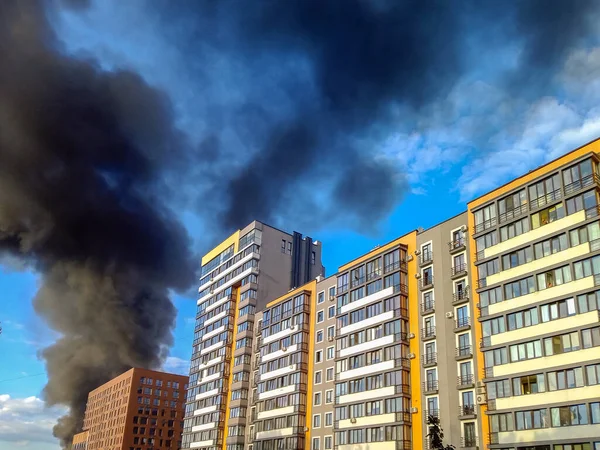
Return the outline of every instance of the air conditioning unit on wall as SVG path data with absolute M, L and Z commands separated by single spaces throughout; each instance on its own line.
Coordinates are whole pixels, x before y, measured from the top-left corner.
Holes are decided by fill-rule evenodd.
M 478 394 L 476 400 L 478 405 L 482 405 L 487 403 L 487 398 L 485 394 Z

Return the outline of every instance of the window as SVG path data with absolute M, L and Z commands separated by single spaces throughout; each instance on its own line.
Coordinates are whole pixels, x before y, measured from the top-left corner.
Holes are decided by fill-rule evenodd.
M 548 378 L 548 390 L 551 391 L 570 389 L 584 386 L 583 367 L 577 367 L 577 368 L 548 372 L 547 376 Z
M 456 308 L 456 327 L 458 328 L 470 325 L 470 320 L 469 316 L 468 307 L 466 306 L 461 306 L 463 307 Z
M 363 265 L 351 271 L 351 287 L 355 287 L 365 283 L 366 279 L 365 270 L 365 266 Z
M 503 413 L 501 414 L 495 414 L 489 416 L 490 426 L 491 432 L 495 432 L 514 431 L 513 417 L 512 413 Z
M 399 248 L 393 251 L 384 255 L 384 272 L 387 273 L 396 270 L 400 267 L 400 255 Z
M 498 303 L 503 301 L 502 292 L 502 287 L 497 287 L 492 289 L 480 292 L 480 303 L 481 307 L 485 307 L 493 304 Z
M 367 273 L 367 281 L 369 281 L 376 278 L 381 277 L 382 274 L 381 269 L 381 258 L 378 258 L 374 260 L 367 263 L 366 269 Z
M 318 343 L 322 342 L 324 338 L 324 334 L 323 330 L 318 330 L 316 334 L 316 342 Z
M 538 286 L 538 290 L 541 290 L 557 286 L 571 281 L 571 273 L 570 266 L 567 265 L 556 269 L 551 270 L 542 274 L 537 275 Z
M 566 234 L 562 234 L 554 237 L 541 242 L 534 245 L 535 258 L 539 259 L 564 250 L 568 249 L 568 245 L 567 241 Z
M 529 187 L 529 196 L 532 208 L 540 207 L 556 199 L 560 194 L 560 178 L 559 174 L 554 174 L 554 175 L 534 184 Z
M 422 261 L 428 261 L 432 259 L 432 247 L 431 243 L 427 243 L 429 244 L 426 244 L 421 247 L 422 257 Z
M 600 256 L 594 256 L 596 257 L 586 259 L 581 261 L 575 262 L 573 266 L 574 266 L 575 279 L 579 279 L 600 273 Z
M 547 427 L 547 414 L 546 409 L 538 409 L 540 410 L 522 411 L 515 412 L 516 430 L 538 429 Z
M 333 443 L 332 436 L 326 436 L 324 439 L 324 449 L 326 450 L 330 450 L 333 448 L 332 441 Z M 331 413 L 327 413 L 330 415 L 331 415 Z M 326 426 L 328 426 L 327 423 Z
M 538 312 L 537 308 L 531 308 L 526 310 L 510 314 L 507 315 L 508 329 L 510 331 L 538 324 L 539 323 Z
M 329 340 L 330 340 L 335 337 L 335 326 L 329 326 L 327 329 L 327 335 Z
M 424 319 L 424 330 L 425 336 L 430 336 L 435 334 L 435 326 L 434 317 L 432 316 Z
M 529 221 L 527 217 L 524 218 L 500 228 L 500 241 L 502 242 L 513 238 L 529 231 L 530 229 L 529 225 Z
M 335 288 L 336 290 L 335 286 L 331 286 L 329 289 L 329 295 L 330 299 L 331 299 L 335 297 Z
M 496 224 L 496 212 L 495 205 L 491 204 L 479 210 L 474 212 L 475 228 L 475 232 L 479 232 L 484 230 Z
M 287 254 L 291 255 L 292 253 L 292 243 L 293 242 L 289 241 L 287 243 Z
M 317 303 L 320 304 L 324 302 L 325 300 L 325 296 L 324 292 L 319 292 L 318 294 L 318 298 Z
M 312 450 L 321 450 L 320 447 L 320 438 L 318 437 L 316 437 L 312 439 Z
M 582 346 L 584 349 L 589 348 L 600 346 L 600 327 L 582 330 Z
M 562 203 L 559 203 L 558 205 L 548 208 L 542 210 L 535 214 L 531 216 L 532 230 L 548 224 L 565 217 L 565 212 Z
M 503 216 L 509 218 L 515 216 L 519 214 L 518 209 L 523 205 L 527 205 L 526 190 L 524 189 L 501 199 L 498 203 L 498 208 L 501 222 L 502 221 Z
M 433 291 L 429 291 L 423 294 L 423 310 L 426 311 L 432 310 L 434 308 Z
M 531 359 L 542 357 L 541 344 L 539 340 L 509 346 L 511 362 L 514 362 Z
M 564 406 L 565 407 L 550 408 L 552 425 L 554 427 L 561 427 L 579 425 L 588 425 L 588 412 L 585 404 L 578 404 L 580 405 Z
M 458 355 L 461 356 L 470 355 L 471 353 L 470 342 L 469 333 L 465 333 L 458 336 Z
M 453 266 L 455 273 L 458 273 L 463 271 L 466 270 L 466 262 L 465 255 L 466 254 L 462 253 L 460 255 L 454 256 L 453 261 Z
M 321 416 L 320 414 L 316 414 L 314 415 L 313 416 L 313 428 L 320 428 L 321 424 Z
M 573 298 L 562 300 L 543 305 L 540 308 L 541 321 L 546 322 L 563 318 L 571 316 L 576 314 L 575 306 L 575 302 Z
M 332 367 L 326 369 L 326 381 L 332 381 L 334 378 L 334 368 Z
M 319 350 L 315 352 L 315 363 L 321 363 L 323 360 L 323 350 Z
M 333 403 L 333 390 L 328 390 L 325 392 L 326 396 L 325 403 L 328 404 Z
M 318 392 L 314 393 L 314 405 L 317 406 L 321 405 L 322 395 L 322 393 L 321 392 Z
M 567 213 L 569 215 L 585 209 L 586 210 L 595 207 L 597 204 L 597 197 L 594 190 L 581 194 L 571 198 L 566 201 Z
M 507 300 L 529 294 L 535 291 L 534 281 L 534 277 L 528 277 L 521 280 L 515 282 L 509 283 L 504 286 L 505 299 Z
M 485 278 L 496 273 L 499 271 L 498 259 L 492 260 L 477 266 L 478 274 L 478 286 L 481 288 L 487 285 Z
M 322 380 L 322 372 L 320 371 L 316 371 L 314 377 L 314 384 L 321 384 Z
M 311 263 L 313 266 L 316 262 L 316 254 L 313 250 L 313 252 L 311 252 Z
M 565 191 L 568 193 L 581 188 L 591 181 L 593 170 L 591 159 L 587 159 L 563 171 L 563 178 L 565 186 Z
M 544 340 L 545 353 L 547 357 L 555 354 L 559 354 L 579 350 L 580 346 L 579 336 L 578 332 L 573 332 L 565 334 L 546 338 Z
M 327 360 L 331 360 L 334 359 L 335 350 L 333 346 L 327 348 Z
M 498 243 L 498 234 L 494 231 L 480 237 L 476 239 L 476 248 L 478 253 L 481 252 L 487 248 L 494 246 Z
M 486 383 L 487 394 L 490 399 L 510 397 L 511 395 L 510 387 L 510 383 L 508 379 L 504 380 Z
M 580 295 L 577 297 L 577 301 L 580 314 L 598 309 L 600 309 L 599 305 L 598 296 L 600 293 L 600 291 L 596 291 L 589 293 Z
M 591 242 L 600 239 L 600 223 L 595 222 L 587 225 L 576 230 L 570 231 L 570 238 L 572 246 L 576 246 L 582 244 L 586 242 Z
M 594 403 L 590 403 L 591 421 L 592 424 L 599 424 L 600 422 L 600 403 L 596 402 Z
M 424 285 L 428 285 L 433 283 L 433 270 L 432 266 L 422 270 L 422 284 Z
M 545 385 L 544 374 L 537 374 L 535 375 L 531 375 L 513 378 L 513 395 L 518 396 L 522 395 L 526 395 L 544 392 L 546 391 Z
M 286 253 L 286 240 L 284 239 L 282 239 L 281 248 L 281 253 Z
M 320 323 L 324 321 L 324 312 L 325 311 L 321 310 L 317 312 L 317 323 Z
M 586 366 L 586 370 L 587 384 L 590 385 L 595 385 L 600 384 L 600 364 L 596 364 L 592 365 Z
M 522 249 L 515 251 L 502 257 L 502 262 L 503 270 L 507 270 L 533 261 L 533 252 L 530 246 Z
M 330 319 L 334 317 L 335 315 L 335 306 L 330 306 L 328 309 L 328 319 Z

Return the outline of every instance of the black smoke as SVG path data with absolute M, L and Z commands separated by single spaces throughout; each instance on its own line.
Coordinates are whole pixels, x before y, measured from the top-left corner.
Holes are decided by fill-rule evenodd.
M 88 391 L 132 366 L 159 368 L 171 342 L 176 311 L 169 298 L 169 289 L 186 289 L 195 277 L 187 232 L 175 218 L 166 201 L 171 191 L 169 180 L 188 157 L 183 151 L 186 147 L 183 137 L 173 128 L 170 103 L 162 93 L 149 87 L 138 74 L 126 72 L 103 73 L 94 61 L 80 61 L 62 56 L 39 3 L 30 0 L 0 2 L 0 217 L 0 252 L 9 252 L 27 261 L 41 276 L 42 283 L 34 299 L 34 308 L 62 338 L 41 352 L 50 378 L 43 392 L 46 403 L 67 405 L 71 412 L 57 423 L 54 432 L 65 446 L 80 427 Z
M 47 403 L 68 405 L 71 411 L 54 430 L 65 445 L 80 426 L 87 392 L 129 366 L 158 367 L 170 342 L 175 313 L 168 291 L 187 289 L 193 282 L 194 269 L 187 234 L 172 212 L 182 201 L 193 202 L 206 228 L 225 234 L 254 219 L 305 225 L 313 229 L 336 222 L 369 231 L 400 202 L 408 184 L 394 163 L 374 157 L 374 147 L 391 128 L 416 126 L 410 118 L 448 94 L 457 81 L 478 63 L 472 60 L 472 46 L 492 54 L 511 44 L 522 48 L 517 64 L 501 74 L 511 89 L 540 92 L 570 50 L 590 35 L 596 6 L 595 1 L 466 2 L 374 0 L 189 0 L 140 2 L 140 15 L 153 14 L 163 26 L 157 30 L 185 56 L 186 64 L 182 78 L 196 80 L 197 90 L 189 94 L 198 107 L 183 133 L 175 125 L 174 106 L 164 93 L 149 86 L 139 74 L 124 70 L 104 71 L 95 60 L 67 56 L 49 25 L 45 12 L 66 6 L 84 14 L 90 0 L 0 0 L 0 250 L 29 262 L 41 276 L 43 282 L 34 300 L 36 311 L 64 337 L 42 352 L 50 378 L 44 392 Z M 202 135 L 195 146 L 187 135 L 197 131 Z

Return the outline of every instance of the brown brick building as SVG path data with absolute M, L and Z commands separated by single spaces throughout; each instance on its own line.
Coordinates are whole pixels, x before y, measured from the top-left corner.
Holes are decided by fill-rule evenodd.
M 120 375 L 89 393 L 84 419 L 83 432 L 74 436 L 73 449 L 98 450 L 140 450 L 179 449 L 181 445 L 186 392 L 188 380 L 187 376 L 173 374 L 143 369 L 134 368 Z

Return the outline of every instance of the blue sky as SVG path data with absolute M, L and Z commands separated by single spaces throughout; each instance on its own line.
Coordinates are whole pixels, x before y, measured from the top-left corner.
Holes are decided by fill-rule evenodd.
M 375 228 L 360 231 L 338 221 L 296 224 L 290 219 L 280 218 L 285 227 L 299 231 L 323 242 L 325 264 L 330 274 L 340 265 L 382 243 L 420 226 L 427 228 L 464 210 L 466 201 L 565 152 L 600 136 L 600 49 L 597 45 L 597 36 L 591 36 L 586 42 L 568 49 L 563 59 L 552 70 L 549 86 L 543 92 L 533 88 L 526 96 L 521 91 L 510 89 L 495 76 L 519 60 L 521 49 L 517 42 L 500 49 L 492 55 L 484 54 L 455 80 L 448 91 L 411 116 L 410 126 L 397 125 L 364 137 L 370 156 L 400 170 L 408 186 L 401 199 Z M 51 18 L 67 53 L 81 57 L 94 57 L 105 70 L 130 69 L 140 73 L 149 83 L 166 92 L 174 103 L 178 126 L 193 140 L 200 139 L 206 124 L 197 119 L 204 113 L 201 105 L 201 80 L 195 78 L 194 64 L 180 50 L 174 29 L 167 29 L 156 13 L 139 1 L 121 2 L 112 0 L 94 3 L 87 11 L 63 11 Z M 45 381 L 44 366 L 37 356 L 39 350 L 57 337 L 34 313 L 31 301 L 38 287 L 37 275 L 9 260 L 0 271 L 0 319 L 3 329 L 0 339 L 0 450 L 23 448 L 46 450 L 58 448 L 51 435 L 51 427 L 62 408 L 45 409 L 40 399 Z M 192 338 L 196 298 L 175 296 L 173 300 L 179 312 L 170 357 L 165 363 L 165 369 L 186 372 Z M 217 75 L 222 78 L 217 88 L 227 101 L 234 101 L 238 91 L 227 85 L 227 80 L 237 78 L 229 72 L 237 70 L 233 61 L 221 61 Z M 199 251 L 205 243 L 204 223 L 191 210 L 182 212 L 181 216 Z M 470 47 L 463 50 L 474 59 L 474 50 Z M 222 237 L 233 230 L 221 230 Z

